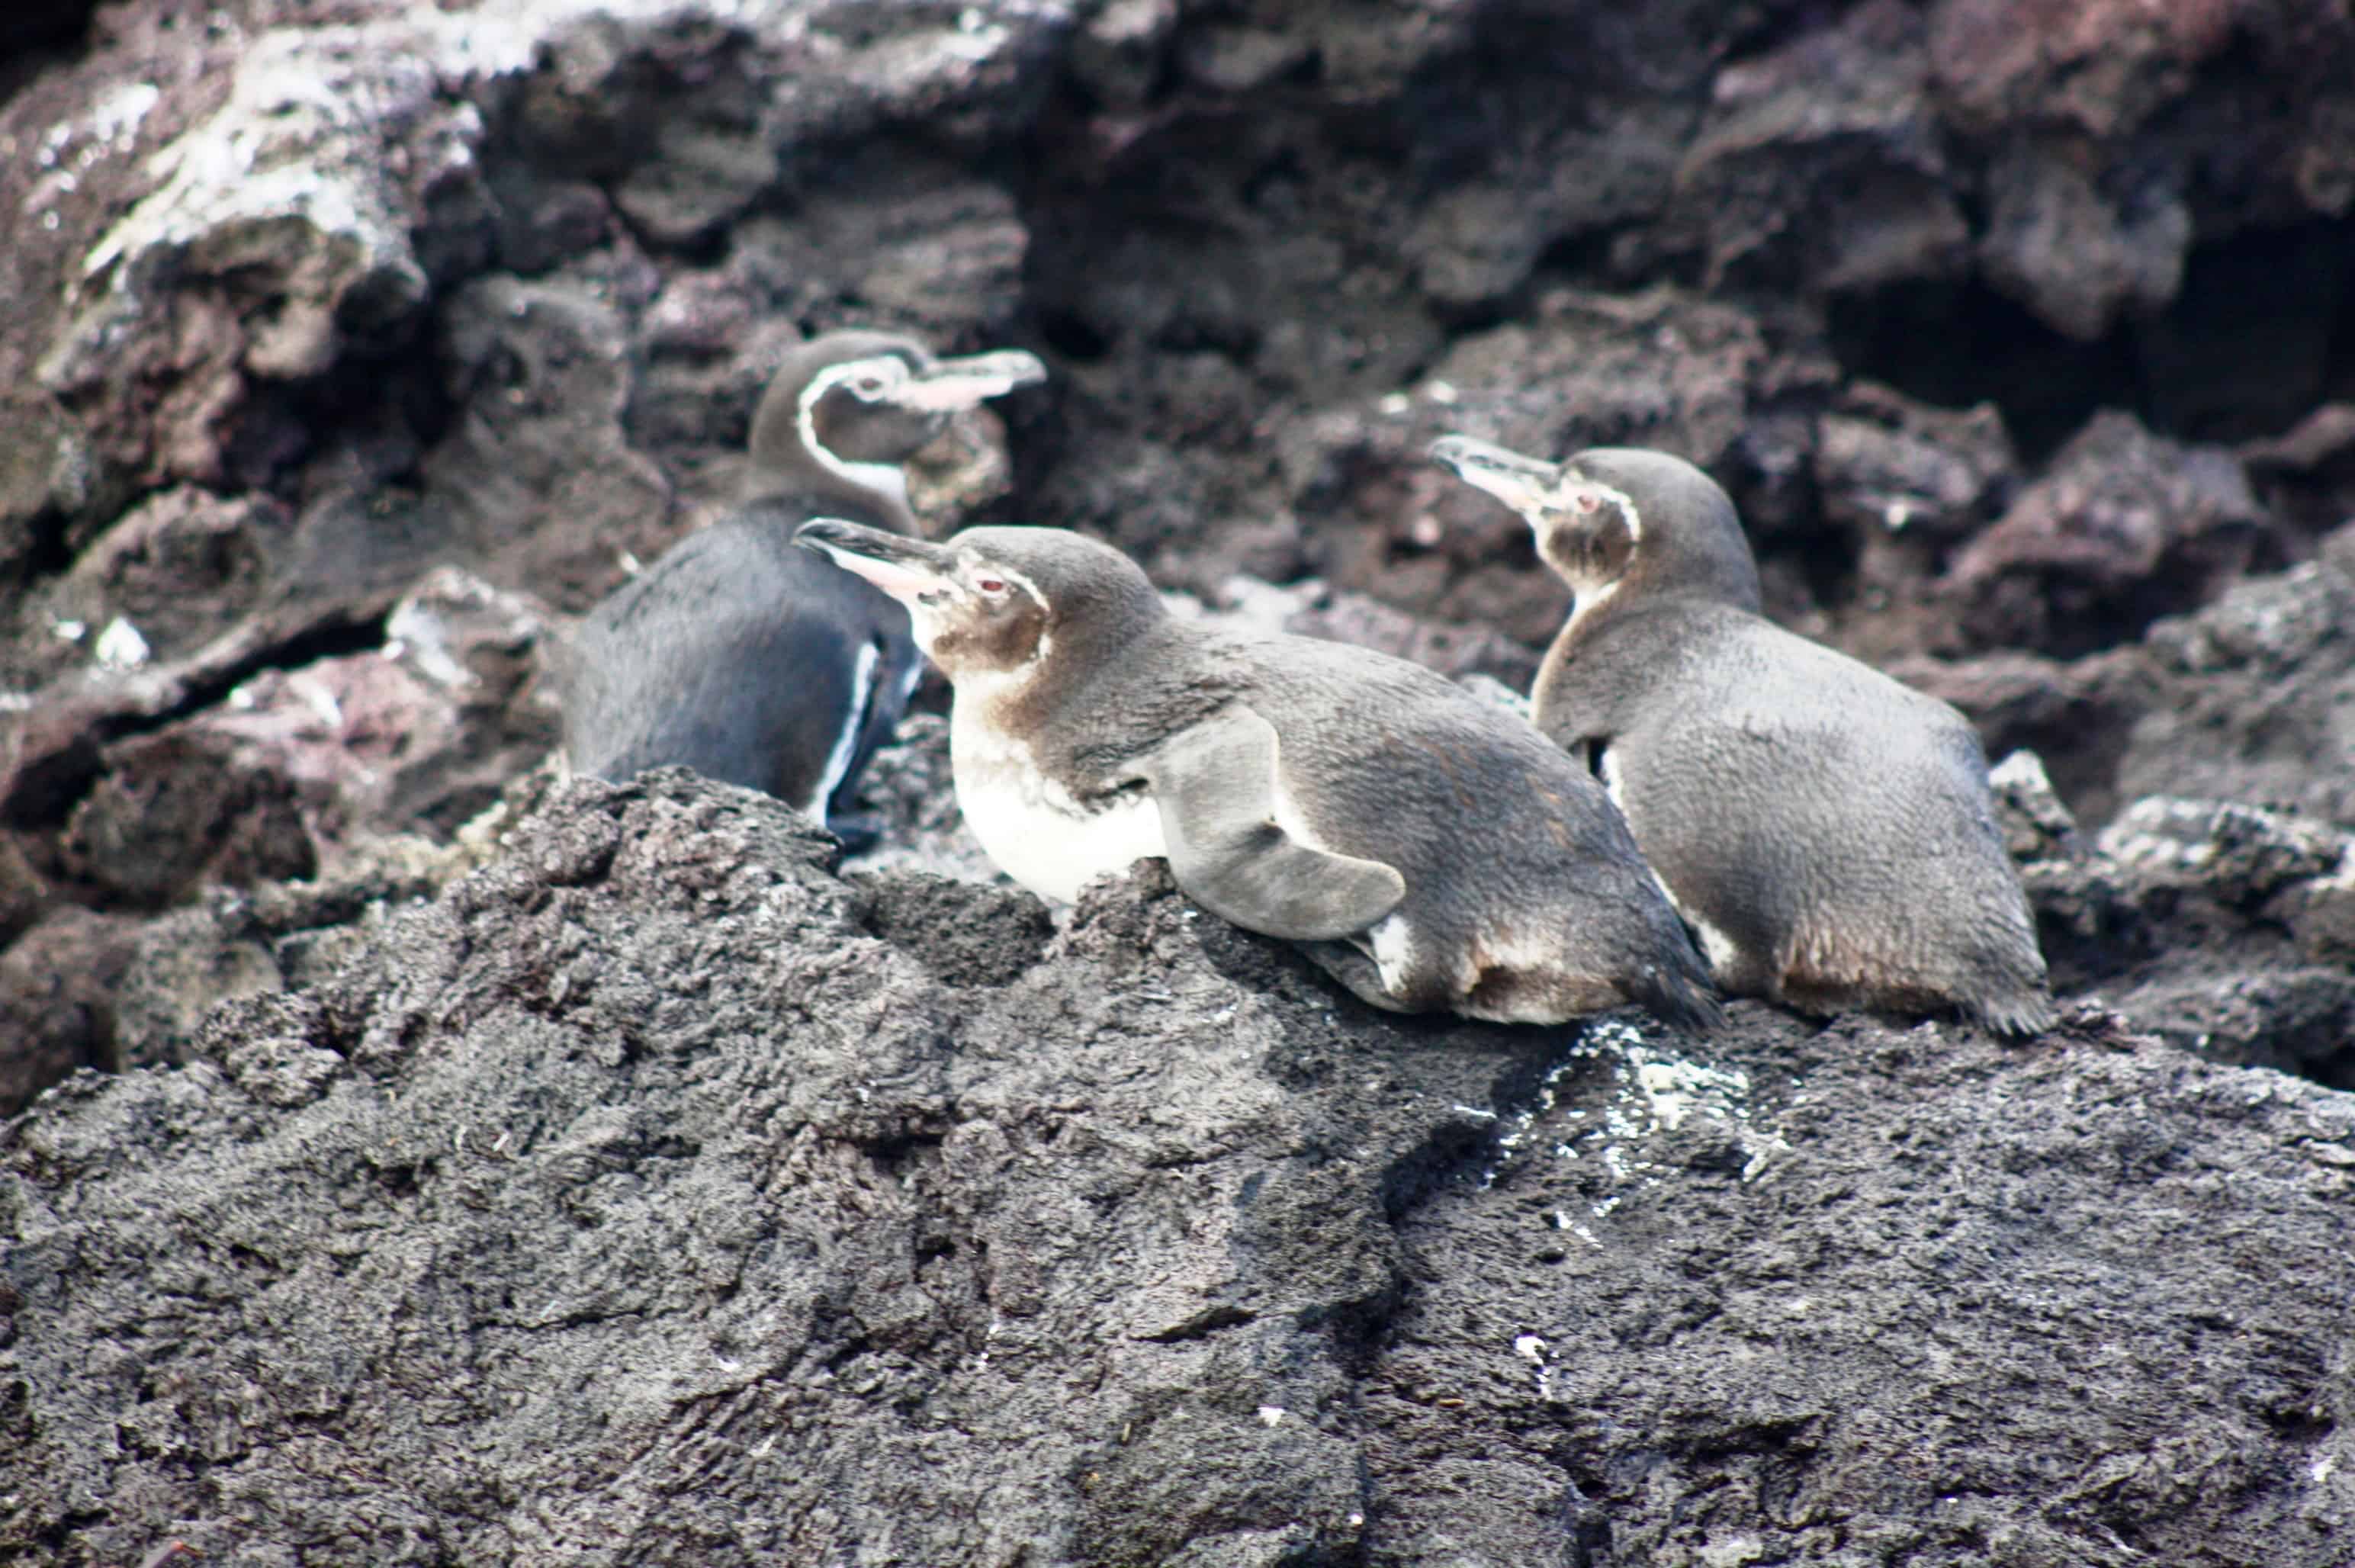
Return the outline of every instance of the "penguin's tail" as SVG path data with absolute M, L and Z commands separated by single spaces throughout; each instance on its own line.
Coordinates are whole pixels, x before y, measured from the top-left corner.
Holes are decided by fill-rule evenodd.
M 1994 1032 L 2017 1040 L 2030 1039 L 2047 1032 L 2056 1021 L 2057 1011 L 2050 997 L 2039 991 L 2023 991 L 1990 997 L 1970 1004 L 1967 1010 L 1982 1025 Z
M 1712 983 L 1696 966 L 1665 970 L 1660 965 L 1643 963 L 1628 988 L 1635 1001 L 1666 1023 L 1693 1032 L 1711 1032 L 1723 1027 L 1726 1019 Z

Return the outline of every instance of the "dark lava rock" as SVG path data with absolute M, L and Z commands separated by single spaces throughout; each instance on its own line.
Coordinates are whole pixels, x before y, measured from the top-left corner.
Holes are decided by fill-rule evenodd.
M 225 746 L 167 731 L 128 741 L 112 749 L 108 773 L 75 807 L 59 841 L 61 875 L 112 902 L 151 911 L 176 902 L 206 882 L 239 883 L 308 876 L 316 867 L 316 853 L 288 782 L 269 771 L 246 765 Z
M 2350 1059 L 2350 567 L 2355 22 L 2332 0 L 1606 6 L 851 1 L 817 6 L 123 0 L 0 21 L 0 1104 L 40 1094 L 0 1154 L 0 1557 L 127 1565 L 179 1539 L 224 1562 L 2333 1563 L 2352 1559 L 2345 1437 Z M 1052 380 L 955 428 L 911 476 L 927 517 L 1083 527 L 1220 614 L 1360 643 L 1520 688 L 1567 602 L 1516 519 L 1423 460 L 1448 428 L 1546 452 L 1635 440 L 1710 464 L 1743 510 L 1774 614 L 1957 701 L 2012 764 L 2004 798 L 2072 1023 L 2032 1048 L 1849 1019 L 1818 1031 L 1753 1007 L 1708 1043 L 1617 1027 L 1515 1033 L 1375 1018 L 1142 876 L 1056 920 L 995 874 L 956 817 L 940 718 L 920 713 L 866 784 L 893 837 L 860 863 L 766 802 L 669 777 L 539 797 L 566 620 L 733 497 L 751 400 L 793 342 L 852 322 L 1046 354 Z
M 1955 199 L 1953 172 L 1939 133 L 1921 12 L 1886 1 L 1855 7 L 1836 26 L 1804 30 L 1767 54 L 1730 63 L 1716 78 L 1708 118 L 1678 168 L 1678 195 L 1685 221 L 1701 232 L 1711 277 L 1784 284 L 1806 278 L 1832 290 L 1857 290 L 1958 274 L 1968 265 L 1969 229 Z
M 2005 652 L 1947 663 L 1924 659 L 1901 660 L 1894 673 L 1960 707 L 1978 725 L 1995 754 L 2021 745 L 2039 751 L 2078 817 L 2099 826 L 2145 795 L 2185 795 L 2298 812 L 2355 827 L 2355 529 L 2344 528 L 2325 541 L 2315 559 L 2284 572 L 2241 581 L 2197 613 L 2158 620 L 2143 641 L 2070 662 Z
M 2200 605 L 2263 558 L 2262 514 L 2237 458 L 2222 450 L 2188 451 L 2155 438 L 2129 415 L 2105 413 L 2095 418 L 1995 524 L 1958 554 L 1940 587 L 1954 604 L 1958 628 L 1972 648 L 2025 648 L 2069 656 L 2131 639 L 2156 618 Z
M 2087 1008 L 2029 1048 L 1942 1026 L 1808 1025 L 1747 1003 L 1716 1039 L 1678 1040 L 1634 1017 L 1555 1031 L 1410 1022 L 1355 1006 L 1286 952 L 1193 910 L 1157 873 L 1100 886 L 1054 940 L 1001 893 L 892 872 L 839 882 L 831 841 L 773 801 L 667 773 L 626 788 L 570 784 L 435 901 L 389 912 L 331 975 L 216 1009 L 183 1067 L 78 1078 L 0 1132 L 6 1311 L 0 1367 L 15 1442 L 0 1453 L 0 1549 L 64 1564 L 129 1563 L 176 1538 L 218 1562 L 527 1562 L 1275 1563 L 2344 1562 L 2355 1528 L 2342 1430 L 2355 1119 L 2343 1095 L 2272 1072 L 2207 1065 Z
M 2105 988 L 2126 1012 L 2160 1037 L 2218 1060 L 2264 1063 L 2355 1088 L 2355 950 L 2348 941 L 2355 912 L 2355 837 L 2328 825 L 2233 803 L 2150 796 L 2138 801 L 2101 833 L 2098 848 L 2117 870 L 2094 874 L 2148 929 L 2108 946 L 2119 977 Z
M 2154 697 L 2120 751 L 2117 779 L 2121 793 L 2205 795 L 2299 809 L 2355 828 L 2355 528 L 2345 528 L 2327 542 L 2316 560 L 2281 574 L 2240 584 L 2197 614 L 2154 625 L 2146 654 L 2155 677 Z
M 69 906 L 58 909 L 0 953 L 0 1112 L 14 1113 L 54 1083 L 84 1067 L 113 1068 L 118 1062 L 114 997 L 141 936 L 137 922 Z

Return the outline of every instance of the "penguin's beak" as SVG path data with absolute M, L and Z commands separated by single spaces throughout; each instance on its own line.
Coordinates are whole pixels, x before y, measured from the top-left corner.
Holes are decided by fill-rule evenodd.
M 902 603 L 912 605 L 921 596 L 936 595 L 951 589 L 952 554 L 942 546 L 838 519 L 821 518 L 804 523 L 794 535 L 796 543 L 824 554 L 845 570 L 861 577 Z
M 1488 493 L 1525 517 L 1546 507 L 1559 481 L 1559 465 L 1533 459 L 1497 445 L 1453 433 L 1436 440 L 1428 453 L 1432 460 L 1453 470 L 1462 480 Z
M 877 400 L 900 409 L 920 412 L 954 412 L 1047 379 L 1046 366 L 1035 356 L 1021 350 L 1002 350 L 937 361 L 915 372 Z

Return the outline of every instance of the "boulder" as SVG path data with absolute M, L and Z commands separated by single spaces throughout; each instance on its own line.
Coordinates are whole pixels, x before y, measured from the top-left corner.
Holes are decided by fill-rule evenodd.
M 0 1543 L 69 1564 L 135 1561 L 176 1539 L 214 1562 L 489 1562 L 1425 1563 L 1843 1561 L 2343 1560 L 2355 1522 L 2340 1428 L 2355 1119 L 2340 1093 L 2269 1071 L 2208 1064 L 2087 1007 L 2030 1047 L 1945 1025 L 1805 1024 L 1750 1003 L 1713 1039 L 1682 1039 L 1632 1013 L 1558 1030 L 1407 1021 L 1357 1006 L 1288 950 L 1202 914 L 1154 870 L 1097 883 L 1059 931 L 1032 899 L 903 869 L 840 880 L 832 841 L 773 800 L 664 772 L 628 786 L 566 784 L 433 901 L 385 911 L 340 965 L 213 1010 L 179 1066 L 73 1079 L 0 1132 L 7 1448 Z

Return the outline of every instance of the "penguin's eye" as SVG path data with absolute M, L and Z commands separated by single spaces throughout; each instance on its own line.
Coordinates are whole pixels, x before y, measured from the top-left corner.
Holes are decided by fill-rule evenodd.
M 1592 490 L 1580 489 L 1572 493 L 1572 501 L 1573 507 L 1582 514 L 1592 514 L 1598 510 L 1601 505 L 1601 497 Z
M 975 586 L 978 592 L 990 596 L 1001 596 L 1007 591 L 1007 583 L 1003 580 L 995 577 L 985 576 L 975 579 Z
M 851 383 L 853 391 L 864 400 L 871 400 L 882 394 L 886 388 L 881 377 L 868 376 L 858 379 Z

